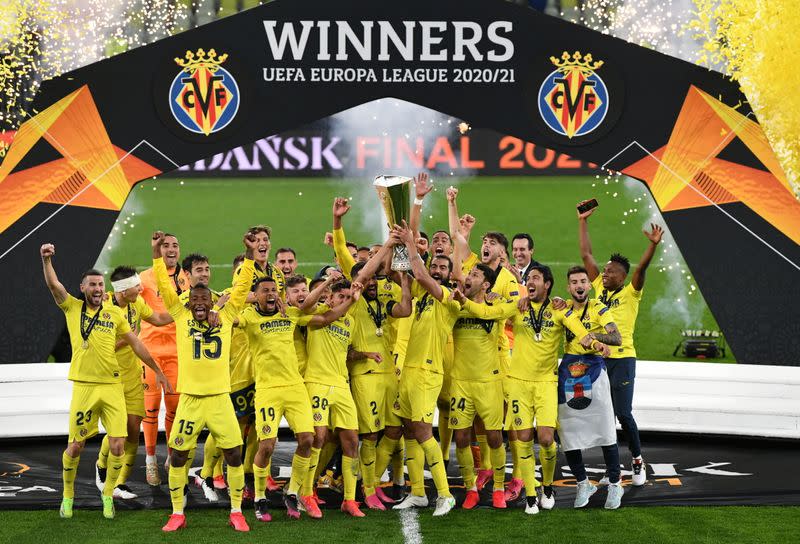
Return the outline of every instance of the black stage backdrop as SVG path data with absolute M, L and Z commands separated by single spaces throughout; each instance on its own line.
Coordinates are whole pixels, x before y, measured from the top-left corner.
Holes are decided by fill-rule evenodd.
M 35 104 L 39 114 L 22 126 L 0 170 L 0 301 L 11 310 L 0 345 L 0 360 L 7 362 L 40 361 L 46 357 L 64 323 L 40 277 L 37 251 L 43 240 L 59 246 L 58 269 L 66 286 L 76 286 L 80 272 L 93 264 L 131 185 L 142 179 L 293 129 L 384 96 L 416 103 L 469 122 L 475 129 L 488 129 L 640 178 L 648 184 L 705 298 L 741 363 L 800 364 L 800 327 L 795 321 L 800 257 L 800 209 L 738 86 L 723 75 L 501 0 L 408 0 L 404 2 L 376 2 L 369 0 L 289 0 L 273 2 L 83 68 L 44 84 Z M 17 243 L 62 203 L 68 207 L 21 243 Z

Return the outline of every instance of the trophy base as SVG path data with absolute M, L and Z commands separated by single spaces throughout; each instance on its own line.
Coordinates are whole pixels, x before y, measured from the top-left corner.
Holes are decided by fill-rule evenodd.
M 411 270 L 411 264 L 407 248 L 404 246 L 394 246 L 391 264 L 391 270 L 401 272 L 407 272 Z

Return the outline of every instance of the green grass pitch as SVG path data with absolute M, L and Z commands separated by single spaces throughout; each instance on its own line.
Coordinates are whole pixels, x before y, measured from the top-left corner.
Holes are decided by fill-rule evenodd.
M 432 518 L 430 508 L 420 511 L 418 517 L 420 541 L 434 543 L 534 542 L 538 544 L 613 541 L 650 544 L 723 543 L 743 542 L 768 544 L 793 541 L 800 530 L 800 514 L 797 507 L 653 507 L 627 508 L 623 506 L 619 511 L 607 511 L 598 508 L 576 511 L 564 508 L 527 517 L 520 509 L 505 511 L 482 509 L 468 512 L 456 510 L 443 518 Z M 60 520 L 57 511 L 0 511 L 0 541 L 23 544 L 48 542 L 71 543 L 190 542 L 194 544 L 255 541 L 348 544 L 364 542 L 404 543 L 402 517 L 396 512 L 368 512 L 365 519 L 352 519 L 337 511 L 325 512 L 324 520 L 303 519 L 291 522 L 280 510 L 273 510 L 274 521 L 267 524 L 257 523 L 249 508 L 245 513 L 251 528 L 251 533 L 237 534 L 227 526 L 227 512 L 222 509 L 189 510 L 187 514 L 187 528 L 176 534 L 164 534 L 159 530 L 168 517 L 168 511 L 118 511 L 115 520 L 105 520 L 99 510 L 76 510 L 72 520 Z
M 117 264 L 130 264 L 144 268 L 151 264 L 149 240 L 153 230 L 159 229 L 178 234 L 183 255 L 196 251 L 208 255 L 212 264 L 212 286 L 220 289 L 230 284 L 231 259 L 242 250 L 241 238 L 247 227 L 261 222 L 273 228 L 271 260 L 279 247 L 288 246 L 296 249 L 301 272 L 310 275 L 333 259 L 332 250 L 321 243 L 325 232 L 331 230 L 331 207 L 334 196 L 352 197 L 353 208 L 343 220 L 348 238 L 362 246 L 382 241 L 381 224 L 383 217 L 376 194 L 369 180 L 315 178 L 225 179 L 170 178 L 143 181 L 134 187 L 98 261 L 98 267 L 109 272 Z M 554 293 L 566 297 L 565 272 L 571 264 L 580 264 L 575 206 L 580 199 L 597 198 L 601 205 L 589 221 L 594 253 L 601 266 L 612 252 L 620 252 L 636 264 L 648 242 L 640 230 L 652 219 L 665 224 L 643 183 L 588 177 L 483 177 L 458 180 L 460 213 L 472 213 L 478 219 L 471 243 L 474 251 L 479 249 L 481 232 L 499 229 L 510 238 L 517 232 L 529 232 L 535 240 L 535 259 L 552 266 L 556 281 Z M 639 359 L 674 360 L 672 354 L 683 328 L 717 329 L 717 325 L 671 237 L 667 236 L 649 269 L 635 337 Z M 451 180 L 435 180 L 438 190 L 427 197 L 423 212 L 423 229 L 429 233 L 447 227 L 446 201 L 443 190 Z M 735 362 L 729 350 L 724 362 Z

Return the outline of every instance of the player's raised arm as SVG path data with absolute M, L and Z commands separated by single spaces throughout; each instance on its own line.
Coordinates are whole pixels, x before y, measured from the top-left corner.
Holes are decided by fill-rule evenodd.
M 657 246 L 661 241 L 663 234 L 663 228 L 658 225 L 651 224 L 651 231 L 643 231 L 644 235 L 648 238 L 649 242 L 648 246 L 643 254 L 637 267 L 632 276 L 631 284 L 636 291 L 641 291 L 644 285 L 646 271 L 654 255 Z
M 436 299 L 441 302 L 444 297 L 444 291 L 439 283 L 431 277 L 422 258 L 418 254 L 412 232 L 403 220 L 403 226 L 395 225 L 392 231 L 405 245 L 408 251 L 414 277 L 417 282 Z
M 421 211 L 425 196 L 433 189 L 432 182 L 430 181 L 427 173 L 421 172 L 414 178 L 415 198 L 410 214 L 409 221 L 409 225 L 413 233 L 415 238 L 419 238 Z
M 322 294 L 332 283 L 343 277 L 338 271 L 331 270 L 325 278 L 324 281 L 317 285 L 307 296 L 304 302 L 298 308 L 304 313 L 312 313 Z
M 578 212 L 579 234 L 579 243 L 582 260 L 588 274 L 589 280 L 593 281 L 600 273 L 597 263 L 593 255 L 588 230 L 588 218 L 597 208 L 592 208 L 585 212 Z M 585 203 L 589 201 L 582 201 L 578 206 Z
M 401 300 L 398 304 L 393 304 L 391 308 L 391 316 L 395 318 L 401 318 L 410 316 L 412 312 L 411 277 L 402 271 L 399 275 L 401 290 Z
M 345 302 L 321 314 L 316 314 L 309 320 L 308 325 L 312 327 L 318 328 L 329 324 L 344 316 L 349 310 L 352 305 L 359 297 L 363 286 L 354 281 L 351 285 L 352 296 L 348 298 Z
M 346 198 L 338 197 L 334 199 L 333 208 L 333 246 L 336 257 L 344 275 L 349 279 L 352 267 L 356 264 L 346 245 L 346 239 L 342 225 L 342 217 L 351 209 Z
M 397 238 L 390 234 L 390 235 L 386 242 L 382 245 L 380 250 L 371 257 L 367 261 L 358 273 L 356 278 L 352 278 L 352 280 L 363 284 L 377 273 L 381 265 L 387 262 L 387 258 L 391 253 L 393 246 L 401 242 Z
M 47 285 L 53 296 L 56 303 L 60 305 L 66 301 L 69 295 L 63 285 L 58 279 L 52 263 L 52 258 L 55 254 L 55 248 L 53 244 L 43 244 L 40 249 L 40 254 L 42 259 L 44 276 Z
M 172 317 L 169 313 L 165 312 L 158 312 L 151 315 L 147 317 L 142 317 L 143 320 L 154 326 L 161 327 L 173 322 L 174 321 Z
M 156 280 L 158 291 L 168 311 L 172 311 L 175 308 L 182 306 L 179 298 L 174 289 L 167 271 L 161 252 L 161 246 L 164 241 L 165 235 L 163 231 L 154 231 L 151 242 L 153 261 L 153 270 Z
M 468 312 L 473 316 L 481 319 L 488 320 L 508 319 L 518 312 L 517 304 L 517 300 L 507 300 L 497 301 L 492 305 L 479 303 L 468 299 L 463 294 L 460 296 L 464 297 L 462 304 L 462 308 Z
M 156 376 L 156 385 L 162 387 L 165 393 L 175 393 L 167 378 L 163 373 L 161 369 L 153 359 L 148 350 L 137 336 L 131 330 L 121 337 L 132 349 L 137 356 L 142 362 L 153 370 Z
M 241 265 L 240 272 L 231 291 L 229 299 L 225 307 L 230 307 L 234 313 L 238 313 L 244 306 L 251 288 L 254 271 L 254 256 L 259 243 L 255 234 L 248 232 L 243 236 L 243 242 L 245 246 L 245 258 Z
M 453 267 L 452 276 L 455 281 L 463 282 L 462 266 L 463 262 L 469 255 L 471 251 L 469 247 L 468 242 L 461 227 L 461 223 L 459 218 L 456 199 L 458 194 L 458 189 L 452 186 L 447 189 L 448 213 L 448 222 L 451 239 L 453 242 Z

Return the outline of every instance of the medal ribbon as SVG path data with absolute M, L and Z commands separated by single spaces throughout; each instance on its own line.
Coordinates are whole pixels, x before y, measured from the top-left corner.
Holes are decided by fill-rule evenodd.
M 538 313 L 538 316 L 534 316 L 533 308 L 529 306 L 529 314 L 532 326 L 537 336 L 540 335 L 543 325 L 543 317 L 545 309 L 549 305 L 550 301 L 548 296 L 544 302 L 541 307 Z
M 88 327 L 84 330 L 84 323 L 86 316 L 86 310 L 87 306 L 85 298 L 82 305 L 81 313 L 80 328 L 81 335 L 84 343 L 88 342 L 89 335 L 98 321 L 100 312 L 102 309 L 102 305 L 98 308 L 95 314 L 89 322 Z
M 370 304 L 370 301 L 365 299 L 366 305 L 369 313 L 377 329 L 381 328 L 382 321 L 385 316 L 381 312 L 381 305 L 380 301 L 376 299 L 377 309 L 377 313 L 375 312 Z
M 616 295 L 621 291 L 623 287 L 620 287 L 612 292 L 609 296 L 608 290 L 604 289 L 603 292 L 599 298 L 600 301 L 610 308 L 611 307 L 611 303 Z

